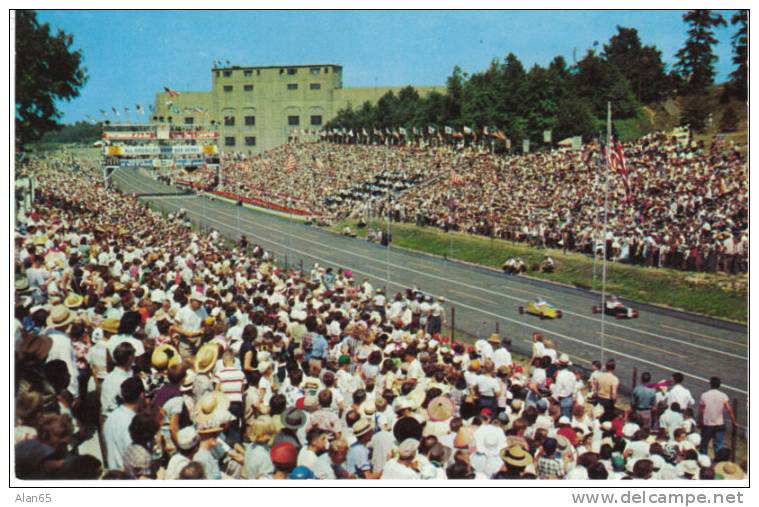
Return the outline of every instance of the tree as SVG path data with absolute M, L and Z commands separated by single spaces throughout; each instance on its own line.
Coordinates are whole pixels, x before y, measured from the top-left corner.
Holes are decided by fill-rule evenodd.
M 746 100 L 748 96 L 748 15 L 746 10 L 739 10 L 731 19 L 731 24 L 739 27 L 732 38 L 733 57 L 732 61 L 736 65 L 736 69 L 730 74 L 730 87 L 734 94 L 742 100 Z
M 594 114 L 598 117 L 604 117 L 607 109 L 607 102 L 611 102 L 615 117 L 622 118 L 633 116 L 636 112 L 639 106 L 626 78 L 621 73 L 617 67 L 589 50 L 584 58 L 577 63 L 577 69 L 573 81 L 573 88 L 575 95 L 579 98 L 585 98 L 592 104 Z
M 720 132 L 734 132 L 738 129 L 739 119 L 737 113 L 734 108 L 729 104 L 724 110 L 720 121 L 719 128 Z
M 657 101 L 667 93 L 667 81 L 664 62 L 661 57 L 661 52 L 654 46 L 642 46 L 637 29 L 617 26 L 618 33 L 611 37 L 608 44 L 604 45 L 603 57 L 618 69 L 621 74 L 626 78 L 631 89 L 639 101 L 646 103 Z
M 78 96 L 80 90 L 87 80 L 86 68 L 82 66 L 82 50 L 72 50 L 73 36 L 59 29 L 55 35 L 51 35 L 51 28 L 47 23 L 39 24 L 35 11 L 19 9 L 16 13 L 16 137 L 16 149 L 21 149 L 24 144 L 38 140 L 46 132 L 60 128 L 57 120 L 62 116 L 55 103 L 61 100 L 68 101 Z
M 581 135 L 585 141 L 593 138 L 596 134 L 596 124 L 594 115 L 592 105 L 587 99 L 581 98 L 570 98 L 560 103 L 557 118 L 554 128 L 554 138 L 560 140 L 572 136 Z
M 712 29 L 719 26 L 726 26 L 726 22 L 720 14 L 716 14 L 709 10 L 693 10 L 687 12 L 683 17 L 684 21 L 690 25 L 689 34 L 684 46 L 676 54 L 677 61 L 674 68 L 683 81 L 684 89 L 680 91 L 686 94 L 702 94 L 713 84 L 715 75 L 714 64 L 718 59 L 712 48 L 718 42 Z

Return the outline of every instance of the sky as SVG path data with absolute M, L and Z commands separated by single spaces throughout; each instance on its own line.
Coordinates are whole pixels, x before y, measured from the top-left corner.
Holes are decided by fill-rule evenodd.
M 655 44 L 670 67 L 687 36 L 687 27 L 682 20 L 683 11 L 357 11 L 49 11 L 38 11 L 39 20 L 74 35 L 74 48 L 82 50 L 89 79 L 76 99 L 58 104 L 65 123 L 100 117 L 99 110 L 150 105 L 165 85 L 179 91 L 210 91 L 212 61 L 219 60 L 242 66 L 324 64 L 343 65 L 343 86 L 444 85 L 455 64 L 467 72 L 472 73 L 485 69 L 494 58 L 503 59 L 510 51 L 517 55 L 527 69 L 534 64 L 545 66 L 558 54 L 571 63 L 575 54 L 578 60 L 597 42 L 599 50 L 616 32 L 616 25 L 637 28 L 643 44 Z M 735 28 L 729 22 L 734 11 L 721 11 L 729 26 L 716 29 L 717 82 L 724 81 L 733 69 L 730 40 Z

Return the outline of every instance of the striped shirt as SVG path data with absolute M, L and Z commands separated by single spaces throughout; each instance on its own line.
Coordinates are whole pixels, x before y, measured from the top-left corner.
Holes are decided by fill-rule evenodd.
M 216 379 L 221 388 L 221 392 L 227 395 L 231 403 L 232 402 L 242 402 L 243 388 L 246 377 L 240 368 L 234 367 L 225 367 L 218 371 L 216 375 Z

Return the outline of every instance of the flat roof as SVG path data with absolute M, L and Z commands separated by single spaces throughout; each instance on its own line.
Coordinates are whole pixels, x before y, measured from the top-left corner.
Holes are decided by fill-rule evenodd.
M 235 65 L 220 67 L 212 67 L 212 71 L 219 70 L 235 70 L 258 69 L 268 69 L 291 68 L 299 68 L 322 67 L 337 67 L 342 68 L 342 65 L 333 64 L 329 63 L 323 63 L 321 64 L 290 65 L 276 65 L 254 66 L 243 66 Z

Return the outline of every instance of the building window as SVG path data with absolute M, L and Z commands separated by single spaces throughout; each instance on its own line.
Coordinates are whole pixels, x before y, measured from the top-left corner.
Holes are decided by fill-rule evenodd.
M 252 92 L 254 88 L 255 87 L 251 84 L 248 84 L 244 85 L 244 91 L 247 92 Z
M 298 84 L 296 83 L 291 83 L 287 84 L 287 89 L 290 90 L 297 90 L 298 88 Z
M 298 126 L 299 124 L 299 116 L 288 116 L 288 125 L 291 126 Z
M 321 88 L 321 84 L 319 83 L 310 83 L 310 90 L 320 90 Z
M 325 67 L 324 69 L 324 73 L 327 74 L 329 73 L 329 67 Z
M 260 69 L 256 69 L 256 75 L 259 76 L 261 75 L 261 71 Z
M 229 93 L 233 91 L 233 86 L 231 85 L 226 85 L 223 88 L 223 90 L 225 93 Z
M 184 120 L 184 124 L 187 125 L 192 125 L 194 122 L 194 118 L 192 117 L 185 117 Z
M 256 137 L 254 136 L 246 136 L 245 139 L 245 145 L 248 146 L 256 146 Z
M 322 116 L 320 115 L 312 115 L 310 118 L 310 124 L 313 126 L 318 126 L 322 125 Z
M 224 70 L 223 73 L 224 77 L 231 77 L 232 75 L 232 71 L 230 70 Z
M 225 137 L 224 142 L 226 147 L 227 146 L 235 146 L 235 137 Z
M 216 71 L 215 74 L 218 79 L 221 75 L 220 71 Z
M 233 116 L 225 116 L 224 119 L 224 125 L 227 126 L 234 126 L 235 124 L 235 117 Z
M 255 126 L 255 116 L 245 116 L 244 119 L 245 125 L 248 126 Z
M 244 77 L 251 77 L 253 75 L 253 71 L 251 70 L 244 70 L 243 75 L 244 73 Z
M 297 68 L 288 68 L 287 70 L 287 74 L 289 75 L 293 75 L 297 74 Z
M 313 75 L 319 75 L 321 69 L 318 67 L 311 67 L 310 70 L 310 74 Z

